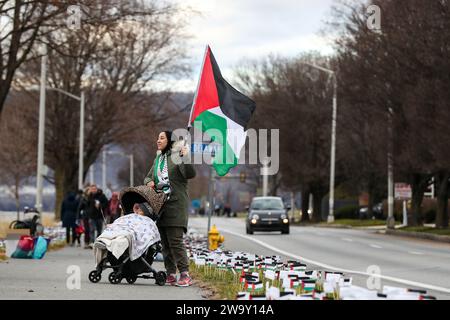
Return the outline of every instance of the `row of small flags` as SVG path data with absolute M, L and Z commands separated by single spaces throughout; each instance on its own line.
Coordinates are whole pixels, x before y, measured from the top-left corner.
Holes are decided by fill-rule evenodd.
M 191 230 L 185 239 L 188 255 L 196 266 L 208 266 L 218 271 L 230 271 L 239 276 L 242 291 L 237 294 L 236 300 L 316 300 L 339 299 L 368 299 L 372 300 L 385 299 L 395 299 L 399 298 L 421 300 L 432 300 L 436 298 L 426 294 L 426 291 L 385 286 L 382 293 L 353 285 L 351 277 L 345 277 L 342 272 L 338 272 L 311 270 L 306 270 L 307 266 L 299 261 L 293 260 L 282 262 L 280 256 L 260 256 L 244 252 L 225 251 L 220 248 L 214 251 L 208 251 L 206 238 L 200 236 Z M 276 280 L 279 286 L 273 285 Z M 261 273 L 264 279 L 259 278 Z

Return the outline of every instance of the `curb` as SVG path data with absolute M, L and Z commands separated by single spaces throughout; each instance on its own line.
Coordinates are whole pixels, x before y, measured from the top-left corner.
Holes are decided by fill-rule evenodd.
M 290 222 L 290 226 L 303 227 L 309 227 L 328 228 L 336 228 L 340 229 L 342 228 L 349 229 L 353 228 L 352 226 L 348 225 L 342 225 L 336 224 L 332 225 L 316 223 L 300 223 Z
M 440 235 L 436 235 L 427 233 L 415 232 L 408 231 L 394 230 L 387 229 L 382 232 L 377 231 L 379 232 L 376 233 L 382 234 L 411 237 L 416 238 L 425 239 L 439 242 L 450 243 L 450 236 Z
M 355 227 L 348 225 L 338 225 L 340 224 L 332 225 L 328 225 L 322 224 L 324 225 L 318 224 L 314 225 L 312 225 L 312 227 L 325 228 L 329 228 L 346 229 L 352 229 Z
M 355 226 L 340 224 L 329 225 L 325 224 L 291 224 L 291 226 L 309 227 L 326 228 L 345 229 L 358 229 L 373 230 L 377 230 L 370 227 L 364 226 Z

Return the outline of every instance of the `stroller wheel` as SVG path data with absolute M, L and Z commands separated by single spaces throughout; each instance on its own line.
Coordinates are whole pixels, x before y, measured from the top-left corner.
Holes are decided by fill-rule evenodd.
M 112 284 L 117 284 L 121 282 L 122 278 L 119 274 L 118 276 L 117 273 L 113 271 L 109 274 L 108 279 Z
M 96 283 L 100 281 L 101 279 L 101 273 L 100 273 L 95 270 L 90 272 L 88 277 L 91 282 Z
M 126 280 L 129 284 L 134 284 L 136 282 L 137 278 L 136 276 L 128 276 L 127 275 Z
M 166 281 L 166 277 L 167 277 L 165 272 L 164 271 L 160 271 L 156 273 L 155 277 L 155 281 L 157 285 L 161 286 L 165 285 Z

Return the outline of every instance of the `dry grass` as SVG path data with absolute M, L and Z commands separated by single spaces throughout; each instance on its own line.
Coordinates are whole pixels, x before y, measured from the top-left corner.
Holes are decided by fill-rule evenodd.
M 66 241 L 60 240 L 62 241 L 55 242 L 57 241 L 51 241 L 48 247 L 48 251 L 56 251 L 62 249 L 66 246 Z
M 55 217 L 52 215 L 48 215 L 44 214 L 41 219 L 41 222 L 44 227 L 54 227 L 56 226 L 58 222 L 56 220 L 55 222 Z
M 419 226 L 417 227 L 407 227 L 399 228 L 398 230 L 414 232 L 428 233 L 431 234 L 439 235 L 450 236 L 450 229 L 448 228 L 442 229 L 429 227 Z
M 245 291 L 244 286 L 240 281 L 240 273 L 234 273 L 229 270 L 221 270 L 215 266 L 197 266 L 191 260 L 189 271 L 196 285 L 200 287 L 204 292 L 203 297 L 210 300 L 216 300 L 220 299 L 227 300 L 235 300 L 238 292 Z M 272 285 L 279 288 L 283 292 L 284 290 L 281 285 L 282 284 L 280 280 L 269 280 L 265 278 L 262 270 L 258 270 L 260 280 L 264 285 L 262 289 L 251 293 L 265 295 L 265 283 L 268 282 Z M 295 289 L 297 294 L 309 293 L 299 287 Z
M 7 233 L 7 232 L 10 222 L 4 222 L 0 221 L 0 238 L 5 238 Z

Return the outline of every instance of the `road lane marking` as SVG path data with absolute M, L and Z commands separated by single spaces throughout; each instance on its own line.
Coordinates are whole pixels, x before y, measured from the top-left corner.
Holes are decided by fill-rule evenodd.
M 313 232 L 318 236 L 323 236 L 324 234 L 325 233 L 319 232 Z
M 416 255 L 423 255 L 423 253 L 422 252 L 414 251 L 408 251 L 408 253 Z
M 347 269 L 333 266 L 317 261 L 313 260 L 303 257 L 297 255 L 283 250 L 268 244 L 260 240 L 225 229 L 221 229 L 222 232 L 237 236 L 253 242 L 258 244 L 264 247 L 277 252 L 283 255 L 291 257 L 295 259 L 309 263 L 323 268 L 342 272 L 346 273 L 357 274 L 370 277 L 378 277 L 382 279 L 411 286 L 419 287 L 427 289 L 446 293 L 450 293 L 450 288 L 446 288 L 433 285 L 399 278 L 385 275 L 377 274 L 370 274 L 366 272 Z
M 378 249 L 382 249 L 382 247 L 376 244 L 370 244 L 370 247 Z
M 341 238 L 341 240 L 349 242 L 353 242 L 354 241 L 350 238 Z

